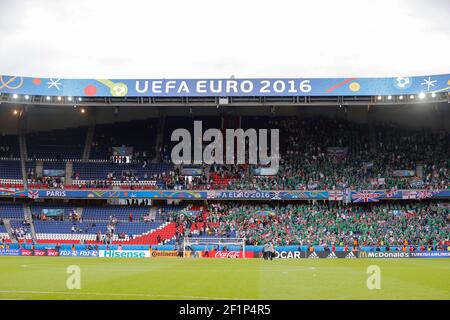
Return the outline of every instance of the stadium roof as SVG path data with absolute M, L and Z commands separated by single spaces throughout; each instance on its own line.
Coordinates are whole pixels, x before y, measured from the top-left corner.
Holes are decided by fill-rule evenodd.
M 391 77 L 450 73 L 450 0 L 423 1 L 419 0 L 336 1 L 282 0 L 275 2 L 267 0 L 186 1 L 182 0 L 160 1 L 137 0 L 125 2 L 121 0 L 80 0 L 52 1 L 15 0 L 0 2 L 0 74 L 65 78 L 228 78 L 233 75 L 237 78 L 340 77 Z

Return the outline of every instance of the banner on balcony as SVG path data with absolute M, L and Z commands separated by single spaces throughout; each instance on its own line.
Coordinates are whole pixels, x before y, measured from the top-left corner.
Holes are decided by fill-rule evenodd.
M 450 75 L 445 73 L 440 75 L 410 76 L 403 76 L 387 78 L 360 78 L 356 77 L 340 78 L 277 78 L 217 79 L 73 79 L 30 77 L 0 75 L 0 93 L 10 93 L 28 95 L 53 96 L 94 97 L 194 97 L 263 96 L 358 96 L 399 95 L 444 92 L 450 91 Z

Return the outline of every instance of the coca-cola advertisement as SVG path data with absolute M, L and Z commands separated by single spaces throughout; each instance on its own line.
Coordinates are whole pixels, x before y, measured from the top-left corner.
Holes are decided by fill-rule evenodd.
M 244 256 L 243 251 L 231 251 L 225 250 L 219 251 L 213 250 L 211 251 L 202 251 L 201 253 L 201 257 L 206 258 L 244 258 Z M 255 253 L 251 252 L 247 252 L 246 250 L 245 254 L 245 258 L 253 258 Z

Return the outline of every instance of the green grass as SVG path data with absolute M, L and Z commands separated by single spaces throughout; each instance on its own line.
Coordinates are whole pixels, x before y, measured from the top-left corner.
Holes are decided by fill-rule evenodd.
M 450 299 L 450 259 L 310 259 L 266 261 L 258 259 L 179 259 L 175 258 L 137 259 L 112 259 L 57 257 L 0 257 L 0 299 L 195 299 L 400 299 Z M 67 290 L 66 283 L 68 276 L 66 267 L 77 264 L 81 269 L 81 290 Z M 381 269 L 381 290 L 368 290 L 366 284 L 368 276 L 366 272 L 368 265 L 378 265 Z

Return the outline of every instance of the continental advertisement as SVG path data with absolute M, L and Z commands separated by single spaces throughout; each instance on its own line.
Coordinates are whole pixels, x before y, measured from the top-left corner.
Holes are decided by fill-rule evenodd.
M 183 252 L 181 252 L 174 250 L 150 250 L 150 256 L 153 258 L 170 258 L 183 257 Z M 191 252 L 187 251 L 185 253 L 185 257 L 190 257 Z

